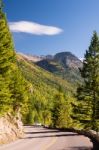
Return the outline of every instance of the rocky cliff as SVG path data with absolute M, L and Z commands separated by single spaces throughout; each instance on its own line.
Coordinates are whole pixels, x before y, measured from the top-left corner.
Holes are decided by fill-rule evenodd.
M 20 115 L 18 114 L 16 117 L 11 115 L 9 112 L 8 114 L 7 114 L 4 116 L 0 118 L 0 144 L 8 143 L 17 139 L 23 137 L 23 132 L 24 134 L 23 130 L 23 126 L 22 124 Z

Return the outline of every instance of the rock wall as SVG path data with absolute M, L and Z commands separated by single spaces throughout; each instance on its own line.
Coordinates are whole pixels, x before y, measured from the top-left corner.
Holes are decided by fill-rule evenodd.
M 0 144 L 8 143 L 15 140 L 19 138 L 22 138 L 24 134 L 23 130 L 23 126 L 20 115 L 18 114 L 16 117 L 11 115 L 12 114 L 7 113 L 9 114 L 7 114 L 4 116 L 0 118 Z

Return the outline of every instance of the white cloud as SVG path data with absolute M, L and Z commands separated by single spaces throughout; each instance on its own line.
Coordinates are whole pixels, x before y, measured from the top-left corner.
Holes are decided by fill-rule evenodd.
M 17 22 L 9 22 L 9 26 L 11 31 L 14 32 L 21 32 L 30 34 L 39 35 L 53 35 L 60 34 L 63 30 L 57 27 L 51 26 L 42 25 L 34 22 L 24 21 L 21 21 Z

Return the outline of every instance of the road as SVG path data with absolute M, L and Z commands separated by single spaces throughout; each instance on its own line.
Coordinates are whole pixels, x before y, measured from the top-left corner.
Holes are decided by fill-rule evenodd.
M 25 127 L 25 134 L 24 138 L 18 140 L 9 144 L 3 145 L 0 146 L 0 150 L 91 150 L 92 146 L 92 144 L 88 138 L 81 135 L 75 134 L 77 133 L 67 132 L 62 132 L 57 130 L 53 130 L 47 129 L 41 127 L 37 127 L 27 126 L 29 127 Z

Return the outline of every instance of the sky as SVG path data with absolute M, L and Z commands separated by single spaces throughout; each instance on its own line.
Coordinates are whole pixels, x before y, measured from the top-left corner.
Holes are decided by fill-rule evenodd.
M 7 18 L 11 32 L 12 32 L 16 51 L 19 52 L 27 54 L 40 55 L 44 55 L 53 54 L 64 51 L 69 51 L 76 55 L 77 57 L 82 58 L 83 58 L 84 54 L 90 43 L 91 38 L 94 30 L 96 30 L 98 34 L 99 32 L 99 0 L 9 0 L 4 0 L 5 6 L 4 12 L 5 10 L 7 17 Z

